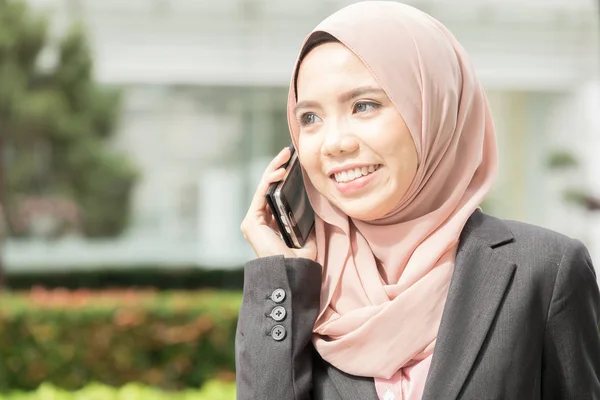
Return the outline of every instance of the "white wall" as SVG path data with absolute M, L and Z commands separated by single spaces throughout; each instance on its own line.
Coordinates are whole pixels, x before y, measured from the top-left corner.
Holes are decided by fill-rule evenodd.
M 562 110 L 566 118 L 562 119 L 565 134 L 561 136 L 564 146 L 572 149 L 580 158 L 582 165 L 578 171 L 579 177 L 575 181 L 579 186 L 600 199 L 600 83 L 597 79 L 588 82 L 573 92 L 569 101 Z M 596 266 L 600 271 L 600 211 L 592 213 L 588 212 L 579 217 L 585 221 L 581 224 L 587 228 L 581 237 L 588 246 Z
M 317 1 L 246 0 L 208 1 L 168 0 L 103 1 L 31 0 L 32 4 L 57 10 L 52 28 L 58 35 L 72 18 L 83 15 L 91 34 L 97 76 L 102 82 L 126 86 L 125 110 L 114 146 L 129 153 L 144 173 L 134 193 L 134 221 L 127 236 L 115 241 L 44 243 L 8 242 L 6 268 L 84 268 L 90 265 L 120 265 L 130 263 L 202 264 L 222 267 L 237 266 L 253 254 L 239 233 L 239 223 L 277 135 L 286 133 L 272 121 L 272 113 L 283 111 L 290 70 L 302 38 L 321 18 L 350 1 L 321 0 Z M 466 1 L 412 1 L 447 24 L 467 48 L 490 97 L 499 136 L 502 171 L 494 195 L 510 199 L 499 205 L 496 211 L 502 216 L 534 222 L 587 240 L 597 260 L 600 255 L 600 217 L 581 215 L 581 210 L 568 208 L 558 198 L 564 184 L 583 176 L 600 193 L 600 163 L 594 149 L 599 149 L 598 116 L 589 98 L 594 90 L 584 85 L 598 72 L 597 13 L 594 0 Z M 584 142 L 583 173 L 565 177 L 550 175 L 544 168 L 545 155 L 551 146 Z M 575 88 L 587 87 L 584 95 L 572 94 Z M 584 109 L 587 122 L 583 124 L 580 111 Z M 229 188 L 223 180 L 237 182 Z M 220 191 L 226 198 L 219 202 Z
M 179 0 L 138 0 L 134 1 L 108 0 L 82 0 L 77 2 L 66 0 L 30 0 L 34 5 L 56 9 L 55 29 L 58 34 L 70 19 L 79 16 L 84 18 L 91 32 L 99 80 L 111 83 L 241 85 L 287 85 L 297 49 L 305 35 L 323 18 L 340 7 L 354 1 L 312 0 L 297 1 L 265 0 L 189 1 Z M 597 55 L 597 10 L 595 0 L 493 1 L 455 0 L 451 2 L 436 0 L 414 0 L 409 2 L 434 15 L 451 29 L 471 54 L 484 83 L 491 88 L 514 88 L 534 90 L 561 90 L 579 85 L 590 72 Z

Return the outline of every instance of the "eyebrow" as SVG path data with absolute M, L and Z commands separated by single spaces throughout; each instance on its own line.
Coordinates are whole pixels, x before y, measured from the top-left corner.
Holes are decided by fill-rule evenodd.
M 380 95 L 385 93 L 383 89 L 376 87 L 368 86 L 364 86 L 353 89 L 338 96 L 339 103 L 345 103 L 360 96 L 367 94 L 375 94 Z M 319 106 L 319 102 L 313 101 L 308 100 L 306 101 L 302 101 L 297 104 L 294 109 L 294 114 L 296 114 L 299 109 L 306 108 L 313 108 Z

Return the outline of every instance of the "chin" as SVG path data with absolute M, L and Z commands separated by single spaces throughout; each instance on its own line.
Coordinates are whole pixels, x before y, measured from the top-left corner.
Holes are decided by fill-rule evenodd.
M 338 207 L 343 212 L 351 218 L 363 221 L 371 221 L 376 220 L 384 216 L 386 214 L 378 211 L 378 204 L 372 204 L 349 205 L 340 204 Z
M 393 196 L 394 191 L 389 188 L 382 188 L 380 187 L 374 188 L 360 197 L 353 198 L 346 198 L 339 196 L 335 189 L 331 189 L 325 182 L 321 182 L 320 188 L 323 190 L 317 189 L 328 201 L 349 217 L 357 220 L 366 221 L 373 221 L 385 217 L 388 213 L 392 211 L 396 196 Z

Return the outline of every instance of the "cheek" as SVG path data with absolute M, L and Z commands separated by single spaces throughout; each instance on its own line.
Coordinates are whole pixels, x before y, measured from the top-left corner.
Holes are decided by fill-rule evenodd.
M 395 159 L 394 166 L 394 177 L 393 177 L 398 195 L 402 194 L 402 197 L 412 184 L 416 175 L 418 164 L 416 154 L 414 150 L 406 146 L 399 150 L 400 156 Z
M 320 160 L 320 152 L 318 146 L 313 142 L 315 141 L 300 136 L 298 140 L 298 149 L 300 161 L 304 169 L 313 183 L 319 178 L 319 173 L 321 169 Z
M 373 150 L 380 155 L 383 163 L 388 166 L 393 179 L 398 185 L 404 186 L 411 183 L 415 175 L 418 165 L 418 158 L 413 140 L 408 129 L 404 129 L 403 121 L 393 119 L 384 124 L 380 125 L 377 132 L 373 134 Z
M 392 118 L 387 121 L 385 125 L 379 127 L 379 131 L 377 143 L 382 155 L 389 159 L 394 161 L 394 164 L 411 170 L 416 167 L 417 161 L 417 157 L 415 145 L 409 130 L 402 119 Z
M 404 173 L 416 171 L 418 163 L 416 153 L 413 148 L 411 148 L 408 144 L 404 145 L 395 147 L 393 152 L 390 152 L 387 158 L 400 170 Z M 391 145 L 388 149 L 392 149 Z

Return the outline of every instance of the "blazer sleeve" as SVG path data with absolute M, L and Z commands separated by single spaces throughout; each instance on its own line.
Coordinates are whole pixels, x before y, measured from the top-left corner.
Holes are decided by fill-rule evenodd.
M 542 399 L 571 400 L 600 399 L 600 296 L 595 272 L 588 251 L 580 241 L 572 240 L 563 255 L 556 278 L 546 324 L 544 343 L 542 379 Z
M 312 387 L 312 330 L 319 309 L 322 267 L 318 263 L 302 258 L 285 258 L 281 255 L 254 259 L 246 264 L 244 274 L 244 293 L 236 330 L 235 347 L 236 371 L 236 396 L 238 400 L 309 400 Z

